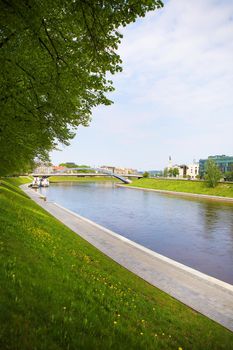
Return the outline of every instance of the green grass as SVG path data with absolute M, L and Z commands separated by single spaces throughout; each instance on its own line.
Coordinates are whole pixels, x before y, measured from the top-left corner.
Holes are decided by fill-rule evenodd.
M 99 181 L 97 182 L 106 181 L 120 181 L 113 177 L 97 176 L 82 177 L 72 176 L 52 176 L 48 179 L 51 183 L 60 182 L 68 182 L 73 181 L 84 182 L 88 182 Z
M 134 186 L 143 188 L 147 188 L 159 190 L 166 190 L 171 191 L 201 194 L 218 196 L 229 197 L 233 197 L 233 184 L 225 183 L 220 183 L 214 188 L 209 188 L 203 180 L 203 182 L 195 181 L 175 180 L 153 179 L 147 179 L 143 178 L 138 180 L 134 180 L 129 186 Z
M 0 193 L 0 289 L 0 349 L 71 349 L 125 349 L 129 350 L 162 349 L 212 349 L 232 349 L 233 334 L 221 326 L 180 303 L 164 293 L 148 284 L 111 260 L 78 236 L 42 209 L 26 196 L 16 185 L 22 183 L 20 179 L 1 180 Z

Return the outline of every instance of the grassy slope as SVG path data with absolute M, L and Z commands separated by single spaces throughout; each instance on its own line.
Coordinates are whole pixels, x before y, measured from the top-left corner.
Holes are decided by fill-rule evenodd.
M 0 297 L 0 349 L 7 349 L 127 349 L 185 349 L 230 349 L 233 343 L 233 334 L 222 327 L 183 305 L 159 290 L 153 287 L 115 263 L 79 237 L 39 207 L 15 186 L 19 180 L 14 179 L 3 182 L 0 188 L 0 278 L 1 282 Z
M 204 182 L 189 181 L 179 180 L 175 180 L 153 179 L 140 179 L 132 182 L 129 186 L 135 186 L 145 188 L 149 188 L 159 190 L 167 190 L 172 191 L 202 194 L 219 196 L 228 197 L 233 197 L 233 184 L 220 183 L 214 188 L 208 188 Z
M 49 179 L 49 180 L 51 183 L 60 182 L 78 181 L 82 182 L 99 181 L 99 182 L 104 181 L 120 181 L 113 177 L 95 176 L 96 177 L 87 177 L 67 176 L 51 176 Z

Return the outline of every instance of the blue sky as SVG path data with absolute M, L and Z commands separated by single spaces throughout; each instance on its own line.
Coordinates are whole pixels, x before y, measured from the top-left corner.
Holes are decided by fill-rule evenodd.
M 60 147 L 61 151 L 54 151 L 51 155 L 52 162 L 56 164 L 66 161 L 73 161 L 79 164 L 100 165 L 104 164 L 142 169 L 162 169 L 167 165 L 170 154 L 174 163 L 187 163 L 216 154 L 233 155 L 233 1 L 198 0 L 194 1 L 180 0 L 165 1 L 165 7 L 158 11 L 148 13 L 146 17 L 129 26 L 121 31 L 124 36 L 119 52 L 123 62 L 123 71 L 112 78 L 116 91 L 109 96 L 115 103 L 109 107 L 101 106 L 93 110 L 93 117 L 89 127 L 80 127 L 75 138 L 68 147 Z

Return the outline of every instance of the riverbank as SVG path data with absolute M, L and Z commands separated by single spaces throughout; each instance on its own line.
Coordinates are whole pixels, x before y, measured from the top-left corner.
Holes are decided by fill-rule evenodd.
M 2 182 L 0 190 L 1 224 L 1 310 L 0 317 L 2 326 L 0 341 L 1 348 L 16 349 L 16 344 L 20 344 L 20 349 L 45 348 L 94 349 L 176 349 L 180 347 L 184 349 L 230 349 L 233 339 L 233 334 L 214 322 L 190 309 L 121 267 L 78 236 L 33 202 L 16 185 L 22 182 L 15 179 Z
M 42 201 L 40 194 L 24 185 L 21 187 L 25 193 L 44 209 L 102 252 L 121 265 L 142 278 L 154 286 L 160 289 L 179 300 L 188 306 L 217 322 L 223 325 L 233 331 L 233 285 L 229 284 L 207 275 L 159 254 L 116 233 L 53 202 Z
M 149 179 L 144 178 L 135 180 L 130 184 L 126 186 L 132 187 L 136 187 L 140 188 L 157 190 L 175 192 L 179 192 L 191 194 L 196 194 L 212 196 L 217 196 L 222 197 L 233 198 L 233 184 L 227 183 L 228 184 L 223 183 L 219 183 L 215 188 L 211 188 L 207 187 L 205 182 L 193 181 L 175 180 L 153 179 Z
M 116 182 L 120 180 L 110 176 L 83 176 L 85 177 L 77 176 L 52 176 L 48 179 L 51 183 L 68 182 L 74 181 L 75 182 L 91 182 L 112 181 Z

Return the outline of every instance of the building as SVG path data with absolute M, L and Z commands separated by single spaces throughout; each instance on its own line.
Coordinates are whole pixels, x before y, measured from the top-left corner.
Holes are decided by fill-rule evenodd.
M 201 177 L 203 177 L 205 173 L 205 169 L 207 160 L 213 160 L 219 168 L 222 173 L 233 171 L 233 156 L 220 155 L 216 155 L 214 156 L 209 156 L 208 159 L 200 159 L 199 162 L 199 173 Z
M 51 174 L 53 172 L 53 168 L 52 166 L 42 165 L 44 164 L 41 165 L 34 169 L 33 173 L 36 174 Z
M 177 169 L 179 173 L 178 174 L 178 178 L 182 178 L 180 179 L 186 178 L 195 179 L 198 177 L 199 173 L 199 163 L 194 160 L 193 163 L 188 164 L 176 165 L 178 164 L 172 165 L 171 157 L 169 157 L 169 163 L 167 169 L 168 169 L 168 173 L 169 175 L 169 170 L 172 170 Z
M 101 165 L 101 170 L 102 168 L 104 172 L 105 171 L 111 172 L 115 174 L 124 175 L 136 174 L 139 172 L 135 169 L 127 168 L 123 168 L 111 166 L 103 165 L 102 167 Z
M 187 165 L 187 170 L 186 175 L 188 178 L 195 179 L 198 175 L 199 177 L 199 164 L 198 162 L 194 162 L 192 163 Z
M 52 166 L 53 172 L 58 172 L 63 171 L 67 169 L 65 166 Z
M 49 174 L 56 173 L 62 171 L 63 171 L 67 168 L 63 166 L 52 166 L 54 165 L 49 166 L 45 164 L 41 164 L 41 165 L 34 169 L 33 173 L 36 174 Z

